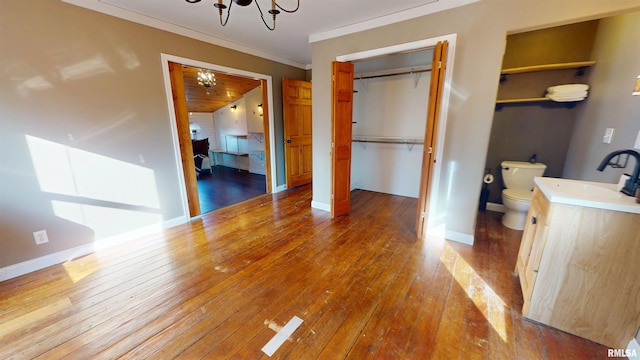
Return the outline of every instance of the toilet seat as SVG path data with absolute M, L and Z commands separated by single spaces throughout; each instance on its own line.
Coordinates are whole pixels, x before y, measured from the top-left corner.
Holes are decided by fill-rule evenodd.
M 532 198 L 533 194 L 533 192 L 529 190 L 522 189 L 518 189 L 508 188 L 502 191 L 503 196 L 504 196 L 514 201 L 526 201 L 530 202 Z

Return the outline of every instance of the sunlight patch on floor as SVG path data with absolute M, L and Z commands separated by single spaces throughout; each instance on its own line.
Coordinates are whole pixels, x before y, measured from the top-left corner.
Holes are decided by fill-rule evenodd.
M 508 341 L 505 317 L 506 304 L 500 297 L 464 259 L 449 245 L 445 243 L 441 256 L 441 261 L 453 276 L 460 287 L 464 290 L 468 297 L 480 311 L 487 321 L 504 342 Z M 452 257 L 456 260 L 451 261 Z

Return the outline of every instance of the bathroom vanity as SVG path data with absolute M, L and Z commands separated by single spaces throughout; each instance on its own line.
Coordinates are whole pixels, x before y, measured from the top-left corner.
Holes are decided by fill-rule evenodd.
M 535 188 L 517 259 L 516 271 L 519 276 L 524 300 L 523 315 L 530 319 L 591 340 L 612 348 L 624 349 L 635 335 L 640 325 L 640 204 L 635 203 L 635 198 L 619 193 L 616 185 L 561 179 L 539 177 L 535 179 Z

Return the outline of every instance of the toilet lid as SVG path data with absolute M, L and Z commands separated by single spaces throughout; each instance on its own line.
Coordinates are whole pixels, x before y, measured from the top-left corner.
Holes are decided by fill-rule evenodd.
M 526 200 L 530 201 L 532 199 L 533 193 L 533 192 L 529 190 L 508 188 L 503 190 L 503 195 L 515 200 Z

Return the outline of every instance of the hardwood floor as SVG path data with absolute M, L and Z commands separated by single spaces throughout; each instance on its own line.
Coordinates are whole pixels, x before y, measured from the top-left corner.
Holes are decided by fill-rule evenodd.
M 239 171 L 233 168 L 222 166 L 214 166 L 210 173 L 205 173 L 199 176 L 197 182 L 199 199 L 202 214 L 250 199 L 254 197 L 266 194 L 266 183 L 264 175 L 256 174 L 245 171 Z
M 442 240 L 416 241 L 413 227 L 417 200 L 365 191 L 353 191 L 351 215 L 332 219 L 326 212 L 310 209 L 311 187 L 305 186 L 273 195 L 266 195 L 210 213 L 190 223 L 167 230 L 162 234 L 107 250 L 0 283 L 0 358 L 82 359 L 123 358 L 248 359 L 269 358 L 260 350 L 294 314 L 305 321 L 275 353 L 272 358 L 300 359 L 606 359 L 606 347 L 523 319 L 520 315 L 522 300 L 517 279 L 513 274 L 520 233 L 501 227 L 499 213 L 479 213 L 476 240 L 473 247 Z

